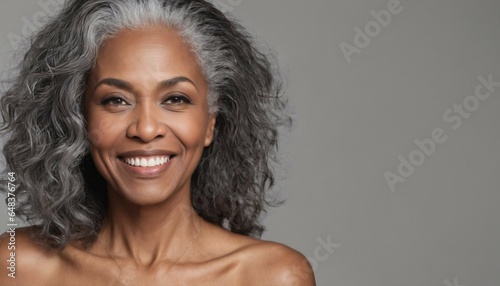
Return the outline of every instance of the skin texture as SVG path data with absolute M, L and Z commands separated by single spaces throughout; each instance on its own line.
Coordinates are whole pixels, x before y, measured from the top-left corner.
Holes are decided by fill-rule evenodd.
M 7 278 L 8 238 L 0 241 L 0 285 L 315 285 L 312 269 L 303 255 L 284 245 L 255 239 L 233 233 L 205 221 L 195 213 L 190 201 L 190 178 L 198 163 L 204 148 L 212 142 L 216 115 L 208 113 L 207 96 L 207 83 L 188 45 L 170 28 L 152 26 L 134 30 L 125 30 L 105 42 L 99 51 L 96 66 L 89 76 L 84 97 L 84 110 L 91 136 L 91 153 L 97 168 L 107 182 L 109 202 L 107 218 L 96 242 L 88 249 L 75 242 L 60 250 L 52 250 L 34 244 L 30 234 L 35 228 L 17 229 L 16 234 L 16 279 Z M 123 152 L 134 150 L 160 150 L 176 155 L 162 172 L 152 177 L 145 177 L 127 171 L 119 157 Z M 182 78 L 182 81 L 167 85 L 161 83 L 174 78 Z

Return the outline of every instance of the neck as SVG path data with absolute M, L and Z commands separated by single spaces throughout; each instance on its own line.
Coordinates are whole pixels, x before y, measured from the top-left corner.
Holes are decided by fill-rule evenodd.
M 111 254 L 118 259 L 123 258 L 134 261 L 140 265 L 150 266 L 161 261 L 167 261 L 173 263 L 182 255 L 186 248 L 191 246 L 200 230 L 203 219 L 198 216 L 193 207 L 188 196 L 181 198 L 172 198 L 161 204 L 146 206 L 135 205 L 118 196 L 110 194 L 107 217 L 99 235 Z

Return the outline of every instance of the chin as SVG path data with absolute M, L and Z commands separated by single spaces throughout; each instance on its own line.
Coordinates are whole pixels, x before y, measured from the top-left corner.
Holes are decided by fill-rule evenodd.
M 119 191 L 115 191 L 115 193 L 129 203 L 134 205 L 143 206 L 150 206 L 160 204 L 174 197 L 175 194 L 178 193 L 165 187 L 160 188 L 156 188 L 149 186 L 146 188 L 122 189 Z
M 130 203 L 134 205 L 146 207 L 147 206 L 151 206 L 160 204 L 168 200 L 168 196 L 158 196 L 151 195 L 147 196 L 143 196 L 137 197 L 138 196 L 130 197 L 126 197 L 125 199 Z

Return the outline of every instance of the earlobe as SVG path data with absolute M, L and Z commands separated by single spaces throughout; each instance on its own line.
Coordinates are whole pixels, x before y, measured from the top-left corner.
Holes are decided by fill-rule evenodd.
M 205 147 L 207 147 L 211 144 L 213 140 L 215 127 L 217 114 L 215 113 L 210 115 L 208 125 L 207 131 L 205 139 Z

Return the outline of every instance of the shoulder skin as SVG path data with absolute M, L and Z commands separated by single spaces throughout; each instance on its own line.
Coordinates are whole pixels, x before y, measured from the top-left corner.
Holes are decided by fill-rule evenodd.
M 57 266 L 53 255 L 54 251 L 36 244 L 33 240 L 31 235 L 34 228 L 30 227 L 10 229 L 0 236 L 0 285 L 10 286 L 33 285 L 45 285 L 50 281 L 51 275 Z
M 285 245 L 274 242 L 254 240 L 256 241 L 244 247 L 240 250 L 241 259 L 247 264 L 245 276 L 245 285 L 271 285 L 294 286 L 312 286 L 316 285 L 313 270 L 308 260 L 299 252 Z M 250 283 L 246 282 L 247 281 L 253 281 Z

